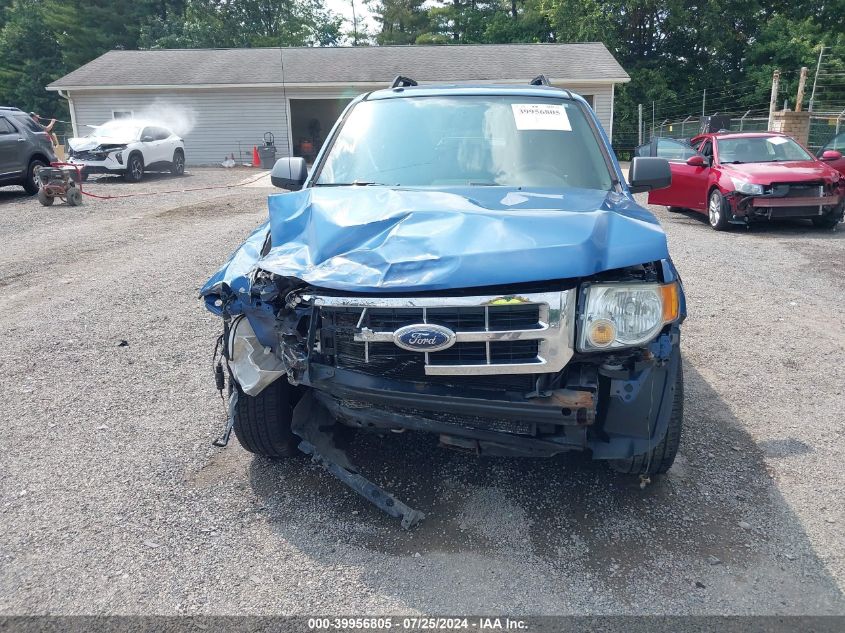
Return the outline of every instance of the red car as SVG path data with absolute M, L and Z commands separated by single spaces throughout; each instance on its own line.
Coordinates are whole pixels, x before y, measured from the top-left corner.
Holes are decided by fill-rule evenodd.
M 845 177 L 827 163 L 840 160 L 843 154 L 832 149 L 824 152 L 821 159 L 815 157 L 791 137 L 777 133 L 721 133 L 699 134 L 688 143 L 674 139 L 662 138 L 654 139 L 647 153 L 665 157 L 670 161 L 672 184 L 668 188 L 650 191 L 648 199 L 649 204 L 665 205 L 672 211 L 688 209 L 708 214 L 710 225 L 717 230 L 725 230 L 732 224 L 747 225 L 756 220 L 779 218 L 807 218 L 820 228 L 834 228 L 842 220 L 845 203 Z

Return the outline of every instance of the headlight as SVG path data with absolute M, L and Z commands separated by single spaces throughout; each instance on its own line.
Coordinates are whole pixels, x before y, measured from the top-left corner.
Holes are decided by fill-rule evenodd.
M 594 351 L 629 347 L 641 345 L 651 340 L 665 324 L 677 320 L 680 310 L 679 288 L 677 282 L 666 284 L 644 283 L 619 284 L 596 284 L 585 286 L 583 290 L 585 295 L 583 313 L 581 317 L 578 347 L 579 351 Z
M 735 190 L 740 193 L 748 195 L 762 195 L 764 192 L 763 186 L 759 184 L 754 184 L 747 181 L 732 178 Z

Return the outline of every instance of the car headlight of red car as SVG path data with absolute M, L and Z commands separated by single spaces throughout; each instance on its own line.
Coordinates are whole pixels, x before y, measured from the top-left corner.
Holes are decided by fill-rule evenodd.
M 762 195 L 764 191 L 763 185 L 751 183 L 747 181 L 735 178 L 731 178 L 734 185 L 735 190 L 739 193 L 747 195 Z

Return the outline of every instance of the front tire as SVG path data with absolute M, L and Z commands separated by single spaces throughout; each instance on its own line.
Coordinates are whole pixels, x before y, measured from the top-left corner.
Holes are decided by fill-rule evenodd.
M 729 218 L 730 212 L 728 203 L 718 189 L 715 189 L 711 192 L 708 204 L 708 217 L 709 223 L 714 230 L 719 231 L 723 231 L 729 229 Z
M 184 175 L 185 169 L 185 158 L 184 153 L 181 149 L 177 149 L 174 153 L 173 159 L 171 165 L 171 174 L 175 176 L 180 176 Z
M 813 225 L 817 228 L 828 230 L 834 230 L 841 221 L 839 214 L 831 213 L 825 216 L 813 217 L 812 219 Z
M 76 187 L 69 187 L 66 194 L 66 200 L 69 206 L 78 206 L 82 204 L 82 195 L 80 190 Z
M 665 473 L 670 469 L 678 452 L 683 422 L 683 409 L 684 391 L 683 366 L 679 364 L 671 413 L 666 435 L 650 452 L 624 459 L 612 460 L 608 463 L 612 469 L 620 473 L 649 475 Z
M 37 196 L 39 201 L 41 205 L 45 206 L 49 206 L 53 205 L 54 201 L 54 197 L 50 195 L 43 189 L 39 189 Z
M 246 395 L 236 384 L 238 398 L 235 407 L 234 432 L 241 446 L 249 452 L 271 458 L 284 458 L 296 456 L 299 439 L 291 432 L 291 423 L 293 411 L 291 396 L 292 388 L 284 377 L 275 381 L 255 396 Z
M 45 162 L 39 159 L 34 159 L 29 164 L 26 177 L 22 185 L 27 193 L 31 195 L 35 195 L 39 192 L 40 186 L 36 173 L 38 168 L 46 166 Z
M 128 182 L 138 182 L 142 179 L 144 171 L 144 164 L 143 159 L 140 154 L 134 153 L 128 159 L 126 171 L 123 178 Z

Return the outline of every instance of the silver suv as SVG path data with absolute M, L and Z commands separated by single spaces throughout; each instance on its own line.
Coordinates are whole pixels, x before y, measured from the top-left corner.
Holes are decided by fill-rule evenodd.
M 50 138 L 43 128 L 34 121 L 24 112 L 16 108 L 0 107 L 0 186 L 20 185 L 31 195 L 38 193 L 38 183 L 35 173 L 37 167 L 57 161 Z

